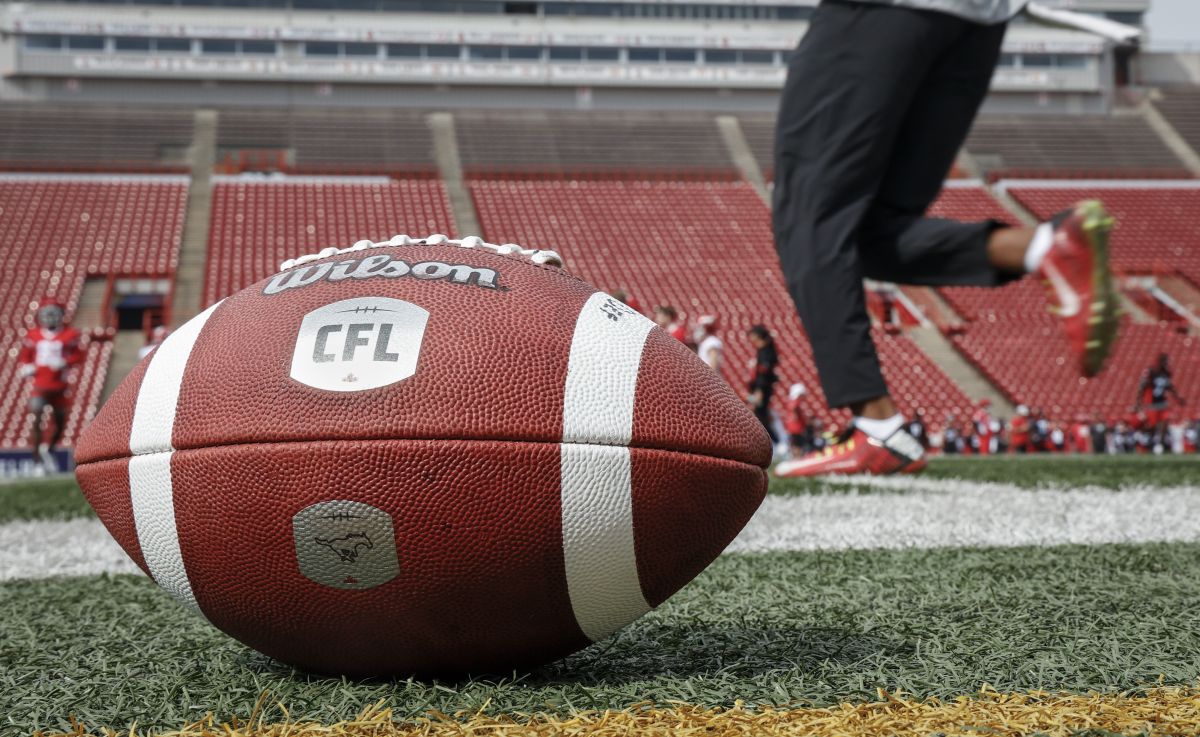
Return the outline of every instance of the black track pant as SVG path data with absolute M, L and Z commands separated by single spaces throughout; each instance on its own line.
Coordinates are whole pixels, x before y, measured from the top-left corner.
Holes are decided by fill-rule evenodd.
M 777 126 L 773 221 L 776 244 L 787 285 L 811 342 L 824 393 L 831 407 L 845 406 L 888 394 L 871 337 L 862 278 L 921 285 L 997 285 L 1012 277 L 996 272 L 986 261 L 986 242 L 998 222 L 967 224 L 923 217 L 937 195 L 987 91 L 1005 31 L 1004 24 L 985 26 L 944 14 L 883 5 L 825 0 L 818 8 L 790 64 Z

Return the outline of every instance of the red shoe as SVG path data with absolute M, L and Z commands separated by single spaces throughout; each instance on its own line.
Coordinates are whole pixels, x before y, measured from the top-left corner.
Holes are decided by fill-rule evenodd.
M 1053 243 L 1039 267 L 1039 273 L 1056 305 L 1054 310 L 1063 320 L 1068 340 L 1085 376 L 1093 376 L 1100 371 L 1116 340 L 1119 324 L 1118 298 L 1113 286 L 1108 253 L 1108 240 L 1114 221 L 1098 200 L 1079 202 L 1073 209 L 1059 214 L 1052 221 L 1054 228 Z
M 887 475 L 898 473 L 917 473 L 927 466 L 922 445 L 904 429 L 898 429 L 884 441 L 873 438 L 856 428 L 849 437 L 823 450 L 810 453 L 800 458 L 781 462 L 773 469 L 776 477 L 791 478 L 827 475 L 860 474 Z

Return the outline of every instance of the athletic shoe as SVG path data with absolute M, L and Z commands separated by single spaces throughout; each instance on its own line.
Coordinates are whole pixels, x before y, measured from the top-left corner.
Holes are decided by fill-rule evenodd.
M 1116 341 L 1119 323 L 1118 300 L 1109 265 L 1108 240 L 1114 221 L 1098 200 L 1079 202 L 1073 209 L 1058 214 L 1051 221 L 1054 228 L 1053 241 L 1038 270 L 1055 305 L 1052 309 L 1063 319 L 1067 338 L 1085 376 L 1093 376 L 1099 372 Z
M 777 477 L 788 478 L 834 475 L 862 474 L 885 475 L 900 473 L 916 473 L 927 467 L 923 446 L 903 428 L 897 430 L 884 440 L 878 440 L 855 428 L 848 437 L 823 450 L 811 452 L 797 459 L 781 462 L 775 467 L 774 472 Z

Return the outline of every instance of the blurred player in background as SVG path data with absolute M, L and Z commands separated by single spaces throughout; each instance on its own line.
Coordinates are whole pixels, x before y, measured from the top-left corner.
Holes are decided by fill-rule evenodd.
M 1168 444 L 1167 430 L 1170 419 L 1170 401 L 1171 397 L 1181 406 L 1186 406 L 1186 401 L 1177 393 L 1169 366 L 1169 355 L 1161 352 L 1156 363 L 1149 368 L 1143 376 L 1138 388 L 1138 397 L 1134 408 L 1135 413 L 1144 412 L 1145 418 L 1144 427 L 1150 433 L 1155 453 L 1161 453 Z
M 1028 407 L 1022 404 L 1015 408 L 1016 415 L 1010 419 L 1009 425 L 1010 443 L 1008 452 L 1025 454 L 1032 451 L 1030 412 Z
M 803 383 L 797 382 L 790 386 L 783 416 L 784 427 L 788 436 L 790 453 L 794 456 L 811 451 L 813 446 L 811 430 L 803 404 L 804 398 L 807 394 L 807 389 Z
M 754 325 L 748 330 L 747 335 L 756 352 L 755 357 L 750 367 L 750 375 L 747 384 L 747 402 L 770 436 L 772 445 L 776 446 L 782 439 L 776 433 L 770 408 L 770 404 L 778 377 L 779 358 L 773 337 L 764 325 Z
M 52 473 L 58 469 L 51 453 L 61 440 L 65 427 L 66 409 L 69 405 L 69 370 L 83 361 L 83 353 L 80 347 L 80 331 L 66 325 L 64 308 L 54 297 L 46 297 L 40 301 L 36 314 L 36 326 L 28 331 L 23 338 L 19 355 L 21 376 L 31 379 L 31 395 L 29 406 L 33 418 L 30 440 L 35 467 Z M 45 433 L 43 420 L 47 406 L 51 411 L 54 429 L 48 442 L 43 442 Z
M 1028 273 L 1044 278 L 1058 304 L 1067 336 L 1085 375 L 1099 371 L 1117 335 L 1117 303 L 1108 266 L 1107 237 L 1113 223 L 1098 201 L 1084 202 L 1035 228 L 1013 228 L 997 221 L 962 223 L 924 216 L 938 194 L 988 90 L 1008 21 L 1024 7 L 1026 0 L 823 0 L 790 62 L 776 132 L 773 219 L 776 246 L 791 295 L 811 341 L 822 387 L 831 407 L 849 407 L 856 417 L 842 442 L 822 453 L 779 464 L 778 476 L 914 472 L 925 468 L 924 449 L 904 428 L 905 420 L 889 393 L 871 337 L 862 279 L 935 286 L 999 286 Z
M 678 311 L 672 305 L 659 305 L 654 307 L 653 316 L 654 322 L 661 328 L 666 331 L 673 337 L 683 343 L 688 344 L 688 337 L 686 333 L 686 327 L 683 321 L 679 319 Z
M 718 334 L 718 319 L 712 315 L 702 315 L 696 319 L 695 339 L 697 344 L 697 352 L 701 360 L 720 375 L 723 361 L 723 343 Z

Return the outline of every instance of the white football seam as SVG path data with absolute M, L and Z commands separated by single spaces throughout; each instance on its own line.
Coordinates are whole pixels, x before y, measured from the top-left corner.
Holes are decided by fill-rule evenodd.
M 564 389 L 563 432 L 560 455 L 561 510 L 564 563 L 568 593 L 575 618 L 582 632 L 593 642 L 604 638 L 650 610 L 638 576 L 633 524 L 630 447 L 632 437 L 636 389 L 644 346 L 653 322 L 641 315 L 609 304 L 613 298 L 597 291 L 581 309 L 572 338 Z
M 200 612 L 184 563 L 176 524 L 171 462 L 175 450 L 172 443 L 173 432 L 179 395 L 185 370 L 195 344 L 209 318 L 222 302 L 217 302 L 187 322 L 173 333 L 153 352 L 138 390 L 130 433 L 129 485 L 132 510 L 140 550 L 153 579 L 158 585 L 194 611 Z

